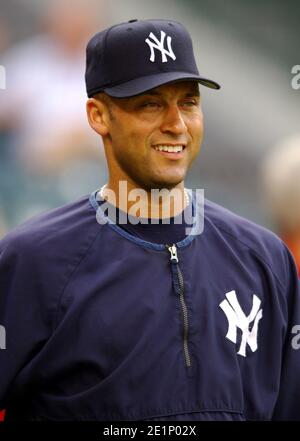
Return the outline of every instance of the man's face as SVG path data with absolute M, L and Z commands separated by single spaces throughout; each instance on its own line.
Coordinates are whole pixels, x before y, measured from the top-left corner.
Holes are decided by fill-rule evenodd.
M 106 145 L 106 154 L 108 162 L 110 177 L 113 181 L 127 180 L 132 186 L 146 189 L 157 188 L 173 188 L 184 180 L 187 171 L 199 151 L 203 136 L 203 118 L 200 103 L 199 88 L 196 82 L 189 81 L 164 85 L 156 88 L 146 93 L 135 97 L 119 99 L 109 98 L 111 103 L 107 137 L 109 141 Z

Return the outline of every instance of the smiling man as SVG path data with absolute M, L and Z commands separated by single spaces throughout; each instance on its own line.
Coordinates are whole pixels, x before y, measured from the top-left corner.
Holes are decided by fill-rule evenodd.
M 203 120 L 200 105 L 200 96 L 197 82 L 185 82 L 173 83 L 161 86 L 132 98 L 109 98 L 98 94 L 96 99 L 90 99 L 87 104 L 90 125 L 103 137 L 110 175 L 108 184 L 108 188 L 115 188 L 120 179 L 130 182 L 129 190 L 137 186 L 148 189 L 165 187 L 170 189 L 178 186 L 183 189 L 183 181 L 188 169 L 198 153 L 202 141 L 203 129 Z
M 184 179 L 188 170 L 199 151 L 203 135 L 203 121 L 198 84 L 194 80 L 163 85 L 139 95 L 129 98 L 114 98 L 102 93 L 98 94 L 87 102 L 87 110 L 90 124 L 96 132 L 102 136 L 109 170 L 109 179 L 106 188 L 112 190 L 118 201 L 118 207 L 127 202 L 129 210 L 134 201 L 121 201 L 121 195 L 119 191 L 120 182 L 126 183 L 127 189 L 125 197 L 133 190 L 140 189 L 146 190 L 144 204 L 148 209 L 145 214 L 150 218 L 151 210 L 151 198 L 147 195 L 154 189 L 167 189 L 171 192 L 164 192 L 165 198 L 160 200 L 160 204 L 169 206 L 170 215 L 174 215 L 178 211 L 182 210 L 182 204 L 184 200 Z
M 199 83 L 215 89 L 221 86 L 199 74 L 195 61 L 190 36 L 181 24 L 168 20 L 144 21 L 132 20 L 95 35 L 90 41 L 87 48 L 87 62 L 86 79 L 88 96 L 87 109 L 90 124 L 95 131 L 102 136 L 109 170 L 109 179 L 105 189 L 112 189 L 120 205 L 126 202 L 130 206 L 130 201 L 121 200 L 118 188 L 120 180 L 128 184 L 128 194 L 132 189 L 141 188 L 148 192 L 154 188 L 177 189 L 181 191 L 171 193 L 165 204 L 170 205 L 170 213 L 174 215 L 172 194 L 184 198 L 184 178 L 201 145 L 203 133 L 203 121 L 200 103 Z
M 6 331 L 6 350 L 0 350 L 0 406 L 7 408 L 7 420 L 239 420 L 300 419 L 300 354 L 292 346 L 293 328 L 300 323 L 299 285 L 293 260 L 283 243 L 272 233 L 207 200 L 203 203 L 197 192 L 185 190 L 184 179 L 201 146 L 204 126 L 198 85 L 218 89 L 220 85 L 198 73 L 189 34 L 181 24 L 170 20 L 132 20 L 99 32 L 88 42 L 86 74 L 88 120 L 91 126 L 103 139 L 108 168 L 108 182 L 100 189 L 74 203 L 42 215 L 15 230 L 0 242 L 0 322 Z M 130 214 L 137 199 L 143 199 L 135 215 Z M 188 211 L 192 211 L 191 229 L 184 215 Z M 154 191 L 162 192 L 155 201 L 150 197 Z M 202 220 L 203 229 L 194 227 Z

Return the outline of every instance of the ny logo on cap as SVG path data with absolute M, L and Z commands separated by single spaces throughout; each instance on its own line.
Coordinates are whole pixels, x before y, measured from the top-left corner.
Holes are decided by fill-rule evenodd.
M 167 36 L 167 49 L 164 48 L 164 43 L 166 35 L 165 31 L 161 31 L 160 42 L 157 38 L 152 32 L 150 33 L 148 38 L 144 41 L 149 45 L 151 52 L 150 57 L 150 61 L 153 62 L 155 61 L 155 53 L 154 49 L 158 49 L 161 53 L 162 61 L 163 63 L 168 61 L 166 56 L 168 56 L 174 60 L 176 60 L 176 57 L 173 51 L 171 46 L 171 42 L 172 38 L 169 36 Z M 151 37 L 153 41 L 150 40 Z

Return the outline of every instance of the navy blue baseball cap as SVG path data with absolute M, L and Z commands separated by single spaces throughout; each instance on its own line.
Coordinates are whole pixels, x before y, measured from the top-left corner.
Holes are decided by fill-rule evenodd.
M 196 65 L 191 37 L 183 25 L 175 21 L 159 19 L 151 20 L 135 20 L 115 25 L 94 35 L 88 43 L 86 53 L 86 71 L 85 75 L 87 95 L 91 97 L 99 92 L 104 92 L 110 96 L 118 98 L 131 97 L 145 92 L 161 85 L 172 82 L 193 80 L 213 89 L 220 89 L 219 84 L 199 73 Z

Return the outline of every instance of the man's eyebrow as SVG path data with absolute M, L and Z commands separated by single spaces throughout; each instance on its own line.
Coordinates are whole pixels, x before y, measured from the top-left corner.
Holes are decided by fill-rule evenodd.
M 200 93 L 199 89 L 195 89 L 194 91 L 190 91 L 185 94 L 185 97 L 200 97 Z M 155 96 L 161 96 L 162 94 L 158 91 L 154 89 L 149 91 L 148 91 L 138 96 L 148 95 Z
M 150 95 L 157 96 L 161 95 L 158 91 L 154 90 L 150 90 L 142 94 L 141 93 L 141 97 L 143 95 Z
M 187 97 L 193 97 L 197 96 L 195 97 L 200 97 L 200 92 L 199 90 L 195 90 L 195 91 L 187 93 L 186 96 Z

